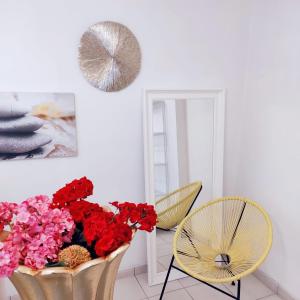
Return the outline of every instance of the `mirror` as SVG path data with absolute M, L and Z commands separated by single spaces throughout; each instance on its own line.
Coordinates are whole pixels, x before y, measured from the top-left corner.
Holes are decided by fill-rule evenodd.
M 156 229 L 148 238 L 148 275 L 150 285 L 157 284 L 163 282 L 172 257 L 172 243 L 177 226 L 189 211 L 214 198 L 222 196 L 224 127 L 224 105 L 225 99 L 223 90 L 201 91 L 171 91 L 149 90 L 145 92 L 144 111 L 145 163 L 146 201 L 156 206 L 159 221 Z M 172 269 L 170 280 L 178 279 L 185 276 L 182 272 Z

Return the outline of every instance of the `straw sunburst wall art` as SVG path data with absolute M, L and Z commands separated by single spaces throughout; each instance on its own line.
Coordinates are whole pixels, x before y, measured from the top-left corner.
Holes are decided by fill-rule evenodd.
M 140 71 L 141 63 L 141 52 L 139 44 L 135 36 L 125 25 L 113 22 L 107 21 L 97 23 L 89 27 L 89 28 L 82 36 L 79 49 L 79 62 L 82 73 L 88 82 L 93 86 L 105 92 L 114 92 L 122 90 L 131 84 L 135 79 Z

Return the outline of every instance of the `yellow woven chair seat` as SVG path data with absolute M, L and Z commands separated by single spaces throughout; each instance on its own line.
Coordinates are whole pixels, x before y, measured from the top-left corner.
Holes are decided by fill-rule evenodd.
M 208 203 L 187 216 L 178 227 L 174 239 L 173 249 L 175 258 L 180 268 L 193 277 L 202 281 L 210 283 L 222 283 L 235 281 L 255 271 L 265 259 L 271 247 L 272 241 L 272 225 L 269 217 L 262 207 L 250 200 L 238 197 L 226 197 Z
M 155 205 L 157 214 L 158 216 L 158 220 L 157 227 L 163 229 L 168 230 L 173 228 L 180 224 L 180 223 L 184 218 L 188 212 L 190 208 L 200 191 L 202 187 L 202 182 L 194 182 L 175 191 L 163 197 L 157 201 Z

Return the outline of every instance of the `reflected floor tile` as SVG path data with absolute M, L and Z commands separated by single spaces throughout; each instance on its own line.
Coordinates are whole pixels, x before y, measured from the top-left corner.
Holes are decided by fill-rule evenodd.
M 172 254 L 173 254 L 173 252 L 172 245 L 166 244 L 165 244 L 161 246 L 157 246 L 157 255 L 158 257 L 167 255 Z
M 175 232 L 173 231 L 163 231 L 158 229 L 157 232 L 157 236 L 158 234 L 159 238 L 170 244 L 173 242 L 173 238 L 175 234 Z
M 166 270 L 168 270 L 173 254 L 169 254 L 171 255 L 161 256 L 163 257 L 158 257 L 158 263 L 162 265 Z M 175 259 L 173 264 L 179 268 L 179 265 L 177 263 Z M 173 268 L 172 270 L 174 270 Z
M 157 236 L 156 239 L 156 244 L 159 245 L 163 245 L 167 243 L 161 238 L 162 237 Z
M 134 276 L 129 276 L 131 277 L 122 278 L 116 281 L 114 293 L 114 300 L 142 300 L 147 298 L 147 297 L 143 291 L 143 290 L 137 280 Z
M 172 255 L 173 253 L 172 245 L 167 243 L 163 243 L 165 244 L 157 244 L 157 257 L 159 257 L 167 255 Z
M 171 292 L 165 293 L 163 299 L 164 300 L 192 300 L 192 297 L 183 289 L 179 290 L 178 290 Z M 155 296 L 150 298 L 148 299 L 150 300 L 159 300 L 159 296 Z
M 161 257 L 157 257 L 159 258 L 157 259 L 159 264 L 162 264 L 160 265 L 164 266 L 164 268 L 168 269 L 172 258 L 172 254 L 169 254 Z
M 155 295 L 160 295 L 161 291 L 163 287 L 163 284 L 160 284 L 152 286 L 148 286 L 148 281 L 147 274 L 141 274 L 136 276 L 139 282 L 145 293 L 148 297 L 157 296 Z M 178 281 L 179 280 L 174 280 L 176 281 L 172 281 L 168 282 L 166 289 L 166 292 L 182 289 L 182 287 Z

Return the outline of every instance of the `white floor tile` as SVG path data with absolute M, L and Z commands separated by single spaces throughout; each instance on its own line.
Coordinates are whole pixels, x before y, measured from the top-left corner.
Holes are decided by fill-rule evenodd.
M 204 284 L 199 281 L 189 276 L 178 280 L 183 287 L 185 288 L 193 286 L 199 284 Z M 215 286 L 231 294 L 233 294 L 231 290 L 224 284 L 212 284 Z
M 184 288 L 192 286 L 198 284 L 199 284 L 201 283 L 197 280 L 189 276 L 186 277 L 181 279 L 179 279 L 180 284 L 184 287 L 186 287 Z
M 196 285 L 186 288 L 186 289 L 193 299 L 218 300 L 225 300 L 230 299 L 229 297 L 214 289 L 204 284 L 200 284 L 202 283 Z M 224 288 L 226 291 L 225 287 Z
M 241 299 L 246 300 L 255 300 L 272 295 L 274 293 L 256 278 L 252 275 L 249 276 L 241 279 Z M 236 289 L 236 286 L 226 285 L 231 291 L 235 293 Z
M 114 293 L 114 300 L 141 300 L 147 298 L 147 297 L 143 291 L 137 280 L 134 276 L 130 276 L 130 277 L 120 279 L 116 281 Z
M 276 295 L 271 295 L 273 296 L 269 296 L 261 299 L 262 300 L 282 300 L 282 298 L 281 298 Z
M 192 297 L 183 289 L 179 290 L 178 290 L 171 292 L 165 293 L 163 299 L 164 300 L 192 300 Z M 159 296 L 155 296 L 150 298 L 148 299 L 150 300 L 159 300 Z
M 136 276 L 145 293 L 148 297 L 152 297 L 160 294 L 163 287 L 163 284 L 162 284 L 151 286 L 148 285 L 148 281 L 147 274 L 141 274 Z M 166 289 L 166 292 L 182 289 L 182 287 L 178 281 L 179 280 L 174 280 L 176 281 L 172 281 L 168 282 Z
M 167 243 L 172 244 L 175 233 L 174 231 L 164 231 L 158 230 L 159 232 L 158 234 L 160 238 L 166 242 Z

